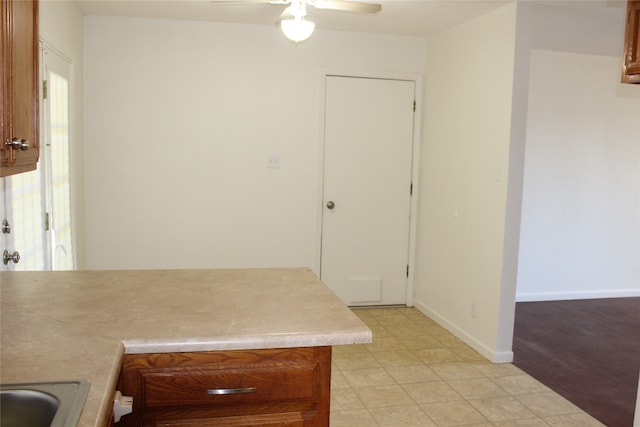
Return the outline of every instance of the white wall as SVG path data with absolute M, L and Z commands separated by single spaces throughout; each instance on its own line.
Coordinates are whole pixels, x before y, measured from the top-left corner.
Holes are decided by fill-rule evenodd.
M 495 11 L 428 38 L 425 83 L 424 137 L 415 299 L 416 307 L 428 314 L 494 362 L 503 362 L 512 360 L 510 327 L 500 329 L 500 325 L 513 326 L 515 279 L 503 282 L 505 271 L 515 271 L 515 266 L 505 266 L 504 247 L 517 247 L 517 234 L 506 233 L 509 173 L 517 174 L 517 170 L 509 171 L 517 5 L 510 4 Z
M 620 84 L 620 58 L 536 50 L 531 51 L 531 63 L 520 257 L 518 271 L 517 300 L 524 301 L 632 296 L 640 296 L 640 87 Z
M 215 23 L 98 17 L 85 18 L 85 142 L 87 268 L 102 269 L 127 268 L 184 268 L 313 266 L 319 244 L 316 240 L 317 215 L 320 211 L 318 182 L 319 140 L 322 119 L 320 86 L 322 69 L 331 69 L 422 73 L 424 69 L 424 40 L 419 38 L 318 31 L 310 41 L 298 47 L 286 41 L 276 27 Z M 266 169 L 267 158 L 271 155 L 281 156 L 281 169 Z
M 39 26 L 40 38 L 55 49 L 70 61 L 70 94 L 71 98 L 70 109 L 71 124 L 70 135 L 70 169 L 71 215 L 77 268 L 81 269 L 85 266 L 84 225 L 84 175 L 83 128 L 83 87 L 84 83 L 83 76 L 84 67 L 83 52 L 83 16 L 75 1 L 40 1 L 39 6 Z

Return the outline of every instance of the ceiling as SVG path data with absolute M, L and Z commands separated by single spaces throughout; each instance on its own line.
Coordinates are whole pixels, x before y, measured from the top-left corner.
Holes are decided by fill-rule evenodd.
M 535 20 L 534 29 L 534 47 L 556 50 L 617 56 L 621 55 L 626 6 L 626 0 L 535 0 L 531 1 L 519 0 L 372 0 L 383 5 L 379 14 L 371 15 L 308 8 L 308 19 L 316 23 L 318 29 L 416 36 L 424 37 L 488 12 L 514 1 L 533 7 Z M 212 21 L 267 25 L 275 25 L 286 6 L 251 0 L 203 0 L 199 1 L 179 0 L 76 0 L 85 15 L 123 16 L 202 21 Z

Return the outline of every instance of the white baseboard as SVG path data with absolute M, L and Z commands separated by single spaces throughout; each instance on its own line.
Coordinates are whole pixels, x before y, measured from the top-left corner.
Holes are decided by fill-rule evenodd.
M 473 337 L 469 335 L 463 330 L 456 325 L 452 323 L 438 313 L 434 311 L 424 304 L 419 301 L 414 301 L 414 306 L 421 312 L 439 324 L 465 343 L 471 347 L 489 360 L 494 363 L 511 363 L 513 360 L 513 352 L 511 351 L 498 352 L 491 349 Z
M 640 297 L 640 289 L 622 289 L 620 290 L 584 291 L 577 291 L 528 293 L 524 292 L 520 293 L 516 292 L 516 302 L 534 302 L 543 301 L 566 300 L 592 299 L 611 298 L 634 297 Z

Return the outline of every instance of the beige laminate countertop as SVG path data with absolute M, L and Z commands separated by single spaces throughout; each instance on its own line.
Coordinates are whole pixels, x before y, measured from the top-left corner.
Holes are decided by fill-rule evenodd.
M 123 353 L 176 352 L 339 345 L 372 342 L 371 332 L 309 269 L 293 269 L 167 270 L 34 272 L 3 272 L 0 276 L 1 325 L 0 378 L 1 383 L 85 379 L 90 380 L 91 388 L 79 424 L 83 427 L 98 427 L 107 422 Z

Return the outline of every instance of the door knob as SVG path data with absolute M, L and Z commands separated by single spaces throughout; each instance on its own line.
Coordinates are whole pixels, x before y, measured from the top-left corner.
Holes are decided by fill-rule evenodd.
M 328 209 L 333 210 L 335 207 L 335 203 L 332 201 L 327 202 L 327 205 L 326 205 Z
M 18 263 L 20 259 L 20 253 L 16 251 L 12 254 L 7 250 L 5 250 L 3 254 L 3 262 L 6 266 L 9 262 Z

